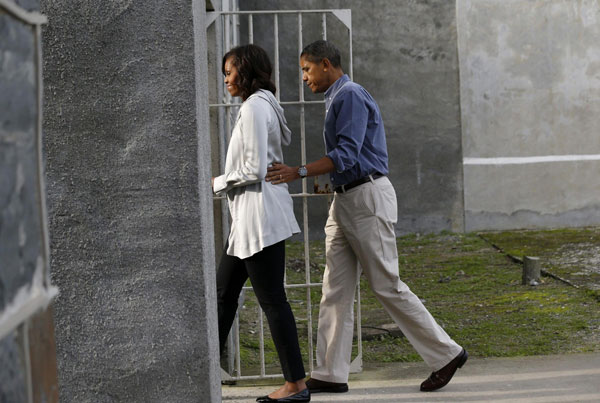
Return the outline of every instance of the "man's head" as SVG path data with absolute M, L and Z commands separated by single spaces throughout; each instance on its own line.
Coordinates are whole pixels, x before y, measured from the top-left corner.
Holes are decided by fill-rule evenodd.
M 303 74 L 303 79 L 314 93 L 324 92 L 339 78 L 344 74 L 341 65 L 341 59 L 339 51 L 334 45 L 324 40 L 320 40 L 310 44 L 303 49 L 300 56 L 300 64 Z

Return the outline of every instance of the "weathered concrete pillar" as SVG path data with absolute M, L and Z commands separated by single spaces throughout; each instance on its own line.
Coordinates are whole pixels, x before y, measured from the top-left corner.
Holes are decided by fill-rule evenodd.
M 206 75 L 205 2 L 176 0 L 86 1 L 42 0 L 42 10 L 50 19 L 44 33 L 45 103 L 45 122 L 53 279 L 60 288 L 55 314 L 61 402 L 220 402 L 220 395 L 214 278 L 214 258 Z
M 536 285 L 540 282 L 541 268 L 540 261 L 539 257 L 532 257 L 526 256 L 523 258 L 523 262 L 522 285 Z

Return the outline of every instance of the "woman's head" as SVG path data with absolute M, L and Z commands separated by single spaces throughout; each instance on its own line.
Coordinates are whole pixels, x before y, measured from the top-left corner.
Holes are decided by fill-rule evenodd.
M 264 50 L 258 46 L 250 44 L 233 48 L 224 55 L 222 63 L 222 71 L 225 76 L 225 81 L 228 90 L 232 96 L 240 96 L 244 100 L 255 92 L 260 89 L 268 90 L 275 94 L 276 89 L 271 79 L 272 68 L 268 56 Z

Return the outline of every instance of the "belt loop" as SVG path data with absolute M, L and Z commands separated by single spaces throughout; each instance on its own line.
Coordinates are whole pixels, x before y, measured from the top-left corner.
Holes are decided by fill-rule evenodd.
M 372 184 L 373 183 L 374 185 L 374 180 L 372 176 L 373 175 L 368 175 L 369 178 Z
M 345 187 L 345 185 L 341 185 L 342 194 L 343 193 L 345 193 L 346 192 Z

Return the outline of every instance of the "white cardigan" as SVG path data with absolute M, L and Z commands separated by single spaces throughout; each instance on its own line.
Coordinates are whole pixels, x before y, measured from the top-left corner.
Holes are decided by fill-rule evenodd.
M 275 185 L 265 181 L 267 167 L 274 162 L 283 162 L 282 146 L 290 143 L 291 135 L 281 107 L 270 91 L 259 90 L 246 99 L 239 110 L 228 148 L 225 166 L 225 173 L 214 179 L 214 192 L 219 195 L 227 194 L 232 221 L 227 254 L 243 259 L 251 256 L 265 248 L 287 238 L 300 231 L 299 227 L 293 212 L 293 203 L 286 184 Z

